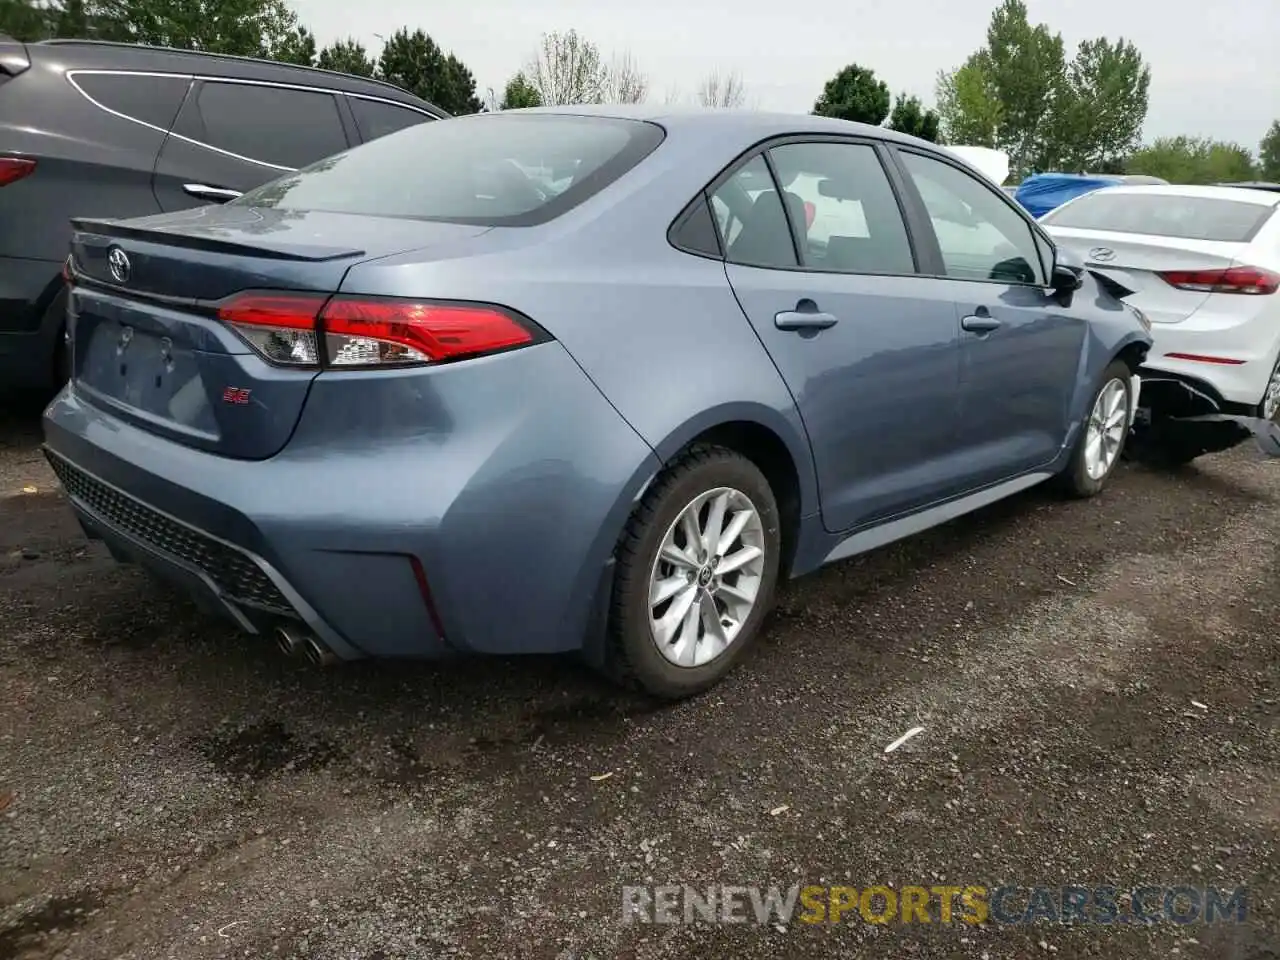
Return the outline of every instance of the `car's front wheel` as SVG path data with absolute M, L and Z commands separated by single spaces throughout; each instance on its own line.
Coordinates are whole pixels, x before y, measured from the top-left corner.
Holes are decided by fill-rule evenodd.
M 614 674 L 653 695 L 670 699 L 686 698 L 711 686 L 728 673 L 758 635 L 773 598 L 780 564 L 781 537 L 776 499 L 766 478 L 751 461 L 730 449 L 700 444 L 689 449 L 656 479 L 632 517 L 619 547 L 610 627 Z
M 1088 407 L 1085 421 L 1071 459 L 1061 475 L 1061 485 L 1069 495 L 1082 498 L 1094 496 L 1102 490 L 1121 458 L 1130 431 L 1131 380 L 1132 372 L 1123 361 L 1115 360 L 1106 368 Z

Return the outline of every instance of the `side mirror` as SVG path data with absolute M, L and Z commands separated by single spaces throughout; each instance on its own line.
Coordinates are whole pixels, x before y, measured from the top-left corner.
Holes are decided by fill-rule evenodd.
M 1077 290 L 1083 285 L 1082 271 L 1063 263 L 1055 262 L 1050 279 L 1050 287 L 1056 294 L 1068 294 Z
M 1071 253 L 1061 248 L 1056 248 L 1052 251 L 1053 261 L 1050 277 L 1050 287 L 1057 294 L 1064 295 L 1072 293 L 1083 285 L 1084 264 Z

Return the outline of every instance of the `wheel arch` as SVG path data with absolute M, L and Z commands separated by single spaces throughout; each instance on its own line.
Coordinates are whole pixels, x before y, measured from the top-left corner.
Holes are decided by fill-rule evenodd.
M 786 578 L 795 554 L 801 519 L 818 512 L 818 492 L 811 451 L 802 427 L 791 422 L 776 410 L 756 404 L 727 404 L 690 419 L 667 435 L 654 449 L 663 464 L 668 464 L 685 449 L 696 443 L 708 443 L 732 449 L 755 464 L 768 480 L 777 500 L 784 533 L 784 556 L 780 576 Z

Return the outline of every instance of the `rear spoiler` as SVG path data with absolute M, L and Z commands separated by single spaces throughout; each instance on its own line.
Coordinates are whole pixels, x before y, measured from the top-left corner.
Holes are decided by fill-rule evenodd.
M 72 218 L 70 222 L 74 231 L 107 239 L 130 239 L 210 252 L 243 256 L 248 255 L 262 258 L 287 261 L 320 262 L 363 256 L 366 252 L 359 247 L 343 246 L 327 246 L 282 242 L 274 242 L 271 234 L 264 232 L 260 241 L 252 244 L 223 240 L 205 233 L 139 227 L 124 224 L 117 220 L 107 219 Z
M 4 34 L 0 34 L 0 77 L 14 77 L 30 68 L 30 60 L 25 45 Z

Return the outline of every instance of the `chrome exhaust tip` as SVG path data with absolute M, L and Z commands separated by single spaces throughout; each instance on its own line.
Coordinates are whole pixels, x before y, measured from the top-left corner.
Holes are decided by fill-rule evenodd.
M 308 660 L 315 665 L 326 666 L 337 663 L 339 658 L 314 636 L 307 636 L 305 643 L 305 654 Z
M 294 656 L 303 651 L 306 642 L 304 638 L 295 628 L 283 626 L 276 628 L 275 634 L 278 648 L 287 656 Z

